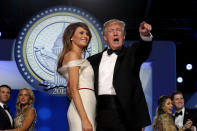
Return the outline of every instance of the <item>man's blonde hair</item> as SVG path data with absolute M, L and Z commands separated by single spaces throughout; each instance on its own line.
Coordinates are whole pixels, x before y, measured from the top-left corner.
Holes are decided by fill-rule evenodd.
M 105 34 L 106 30 L 106 28 L 110 25 L 114 24 L 118 24 L 121 25 L 124 32 L 126 35 L 125 24 L 126 26 L 125 22 L 117 19 L 113 19 L 109 20 L 104 23 L 103 30 L 103 36 Z

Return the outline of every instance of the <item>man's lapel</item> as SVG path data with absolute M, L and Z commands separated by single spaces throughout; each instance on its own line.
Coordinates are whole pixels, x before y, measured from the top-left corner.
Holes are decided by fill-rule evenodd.
M 0 112 L 2 112 L 5 119 L 5 121 L 9 121 L 10 126 L 11 124 L 9 117 L 3 108 L 0 106 Z
M 189 117 L 189 113 L 187 109 L 185 108 L 184 116 L 183 120 L 183 124 L 185 124 L 187 120 L 187 119 L 191 119 Z
M 117 75 L 118 69 L 119 71 L 120 64 L 122 60 L 124 55 L 125 55 L 126 50 L 127 49 L 123 46 L 121 50 L 120 54 L 119 54 L 115 64 L 113 78 L 113 84 L 114 82 L 114 81 Z
M 99 82 L 98 84 L 99 80 L 98 81 L 99 77 L 99 67 L 103 53 L 105 50 L 103 52 L 98 54 L 96 59 L 94 61 L 94 68 L 93 66 L 94 70 L 94 77 L 95 77 L 94 81 L 94 85 L 96 96 L 98 95 L 98 86 Z

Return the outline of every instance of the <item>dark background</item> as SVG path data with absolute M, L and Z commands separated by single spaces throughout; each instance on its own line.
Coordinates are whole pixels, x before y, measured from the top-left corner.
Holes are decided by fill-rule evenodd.
M 41 11 L 50 7 L 62 5 L 69 6 L 74 6 L 85 10 L 97 18 L 102 25 L 107 19 L 116 18 L 125 21 L 127 25 L 126 28 L 127 33 L 126 40 L 134 40 L 138 39 L 138 29 L 140 22 L 144 20 L 152 24 L 153 28 L 152 34 L 153 34 L 155 40 L 171 40 L 175 42 L 176 46 L 176 63 L 177 77 L 182 76 L 184 80 L 182 84 L 177 84 L 177 88 L 182 91 L 186 93 L 194 93 L 197 89 L 197 61 L 196 57 L 197 41 L 197 0 L 189 0 L 185 1 L 177 0 L 4 0 L 0 2 L 0 30 L 1 34 L 0 39 L 15 39 L 23 25 L 34 15 Z M 193 70 L 187 71 L 185 67 L 187 63 L 193 64 Z

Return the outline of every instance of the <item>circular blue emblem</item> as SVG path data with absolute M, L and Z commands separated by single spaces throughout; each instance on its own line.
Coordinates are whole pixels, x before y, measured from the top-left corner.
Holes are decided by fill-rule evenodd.
M 65 91 L 66 83 L 65 79 L 56 72 L 58 56 L 61 51 L 63 47 L 62 40 L 63 33 L 65 29 L 70 23 L 77 22 L 83 22 L 87 24 L 92 34 L 92 38 L 87 50 L 85 53 L 84 58 L 88 58 L 87 57 L 102 51 L 103 47 L 102 28 L 95 18 L 88 13 L 81 9 L 74 7 L 70 7 L 62 6 L 60 7 L 54 7 L 43 11 L 32 17 L 22 29 L 16 41 L 15 48 L 15 58 L 17 66 L 20 72 L 26 81 L 33 87 L 41 91 L 43 91 L 53 95 L 65 95 Z

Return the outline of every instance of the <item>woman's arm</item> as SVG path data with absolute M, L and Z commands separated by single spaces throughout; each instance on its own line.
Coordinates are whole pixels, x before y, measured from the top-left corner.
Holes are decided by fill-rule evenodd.
M 3 130 L 6 131 L 27 131 L 30 127 L 32 123 L 35 118 L 36 114 L 35 110 L 33 108 L 29 108 L 26 113 L 25 116 L 24 120 L 22 124 L 22 126 L 23 127 L 9 130 Z
M 191 129 L 192 125 L 192 122 L 189 118 L 186 122 L 186 124 L 184 124 L 182 128 L 177 131 L 185 131 L 187 129 Z

